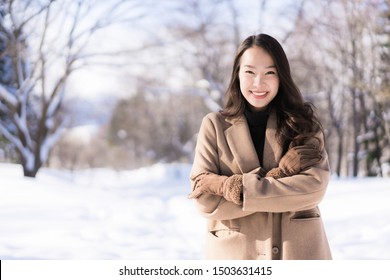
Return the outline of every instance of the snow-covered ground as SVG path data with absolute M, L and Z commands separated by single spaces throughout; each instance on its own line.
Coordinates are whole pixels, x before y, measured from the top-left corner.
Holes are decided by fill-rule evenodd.
M 204 247 L 205 220 L 197 213 L 193 202 L 187 199 L 189 188 L 188 176 L 191 165 L 179 164 L 161 164 L 132 171 L 118 172 L 106 169 L 99 169 L 74 172 L 42 169 L 36 179 L 24 178 L 20 166 L 11 164 L 0 164 L 0 259 L 89 259 L 93 260 L 108 259 L 142 259 L 146 260 L 171 259 L 202 259 Z M 326 197 L 320 206 L 333 254 L 334 259 L 390 259 L 390 179 L 371 178 L 359 179 L 332 179 Z

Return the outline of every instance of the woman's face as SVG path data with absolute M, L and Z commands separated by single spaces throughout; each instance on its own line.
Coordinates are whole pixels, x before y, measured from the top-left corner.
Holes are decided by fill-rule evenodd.
M 259 111 L 266 109 L 269 104 L 277 94 L 279 86 L 279 77 L 273 60 L 269 54 L 263 49 L 259 47 L 251 47 L 245 51 L 242 55 L 240 62 L 239 78 L 240 84 L 240 89 L 244 97 L 250 105 L 252 110 Z

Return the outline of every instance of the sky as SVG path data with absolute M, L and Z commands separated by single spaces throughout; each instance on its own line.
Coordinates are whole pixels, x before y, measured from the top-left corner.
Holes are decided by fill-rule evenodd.
M 94 99 L 102 95 L 107 94 L 118 96 L 124 96 L 131 95 L 133 90 L 129 84 L 126 91 L 120 84 L 125 83 L 126 77 L 130 77 L 133 73 L 146 72 L 142 66 L 140 69 L 138 63 L 133 63 L 141 56 L 147 64 L 153 65 L 153 59 L 158 63 L 159 58 L 153 58 L 157 54 L 161 59 L 161 53 L 155 53 L 155 50 L 151 49 L 143 54 L 135 52 L 131 54 L 125 62 L 128 66 L 110 69 L 105 67 L 91 65 L 74 73 L 69 81 L 67 94 L 69 97 L 80 96 L 89 99 Z M 235 1 L 235 5 L 240 9 L 240 15 L 239 19 L 241 27 L 241 32 L 243 37 L 262 32 L 268 33 L 277 38 L 283 36 L 285 31 L 289 24 L 291 15 L 286 15 L 280 16 L 281 11 L 292 5 L 295 1 L 266 1 L 265 11 L 261 12 L 261 6 L 263 1 L 249 0 L 244 1 Z M 144 28 L 148 32 L 156 32 L 157 36 L 164 36 L 167 31 L 161 21 L 166 15 L 165 11 L 160 18 L 153 15 L 157 12 L 152 12 L 145 17 L 137 22 L 137 24 L 128 24 L 121 26 L 116 25 L 100 32 L 93 40 L 89 50 L 96 51 L 96 47 L 101 51 L 103 47 L 111 50 L 118 48 L 122 44 L 127 47 L 138 49 L 143 40 L 147 40 L 146 33 L 141 32 Z M 180 88 L 180 79 L 182 79 L 183 74 L 177 71 L 177 77 L 166 77 L 172 88 Z M 225 9 L 226 15 L 220 18 L 230 19 L 231 16 L 229 11 Z M 171 44 L 167 54 L 162 54 L 171 56 L 172 50 L 175 47 Z M 164 66 L 160 66 L 164 74 Z M 107 61 L 113 61 L 109 57 Z

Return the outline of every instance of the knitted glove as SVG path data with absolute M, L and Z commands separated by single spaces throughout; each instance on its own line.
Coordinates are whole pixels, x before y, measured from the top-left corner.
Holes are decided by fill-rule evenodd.
M 239 205 L 243 204 L 241 200 L 242 186 L 242 175 L 233 175 L 229 177 L 225 176 L 218 175 L 210 173 L 202 173 L 195 178 L 195 188 L 193 192 L 189 196 L 189 198 L 198 198 L 202 193 L 207 193 L 215 195 L 222 196 L 227 200 Z
M 322 158 L 320 150 L 312 146 L 307 145 L 305 146 L 297 146 L 289 149 L 285 155 L 281 159 L 277 168 L 274 168 L 267 172 L 266 177 L 272 177 L 276 179 L 294 175 L 298 174 L 301 171 L 320 162 Z

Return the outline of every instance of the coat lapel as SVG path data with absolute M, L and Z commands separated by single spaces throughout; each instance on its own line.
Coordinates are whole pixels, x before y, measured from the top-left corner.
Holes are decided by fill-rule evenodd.
M 277 124 L 277 120 L 276 111 L 272 110 L 268 120 L 267 125 L 265 140 L 263 154 L 263 168 L 267 171 L 275 167 L 277 167 L 282 155 L 282 148 L 279 144 L 276 138 Z
M 260 165 L 254 145 L 250 135 L 248 124 L 244 116 L 233 119 L 225 119 L 233 125 L 225 130 L 225 136 L 230 149 L 242 173 L 248 173 L 259 167 Z M 277 166 L 281 156 L 282 150 L 276 139 L 276 134 L 277 124 L 275 111 L 272 111 L 269 117 L 267 124 L 266 135 L 263 154 L 263 168 L 267 171 Z
M 228 119 L 227 121 L 233 123 L 229 128 L 225 130 L 225 136 L 230 149 L 242 173 L 247 173 L 259 167 L 259 161 L 257 156 L 256 151 L 251 138 L 249 128 L 246 120 L 244 116 L 242 116 L 236 119 Z

